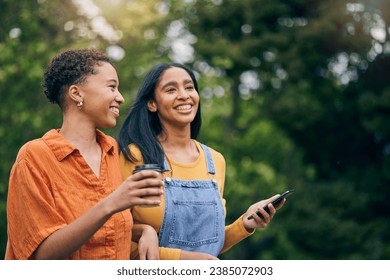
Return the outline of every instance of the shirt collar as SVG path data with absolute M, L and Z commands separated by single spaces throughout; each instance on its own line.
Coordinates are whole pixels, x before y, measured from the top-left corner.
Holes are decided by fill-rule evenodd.
M 79 153 L 78 149 L 70 143 L 59 133 L 60 129 L 52 129 L 45 134 L 42 138 L 43 140 L 53 152 L 56 157 L 58 161 L 61 161 L 71 154 L 74 153 Z M 115 151 L 115 147 L 116 143 L 114 139 L 106 135 L 100 130 L 96 130 L 96 138 L 102 149 L 103 155 L 108 153 L 113 154 Z

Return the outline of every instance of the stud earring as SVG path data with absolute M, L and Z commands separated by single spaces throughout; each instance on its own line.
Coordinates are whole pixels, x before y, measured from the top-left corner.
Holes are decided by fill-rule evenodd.
M 81 110 L 83 105 L 83 101 L 79 101 L 77 104 L 77 107 Z

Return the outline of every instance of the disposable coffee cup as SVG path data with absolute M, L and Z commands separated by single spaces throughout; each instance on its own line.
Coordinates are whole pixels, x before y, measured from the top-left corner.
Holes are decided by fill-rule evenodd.
M 158 172 L 162 174 L 162 170 L 160 166 L 157 164 L 143 164 L 135 167 L 134 171 L 133 169 L 133 174 L 137 173 L 144 170 L 153 170 Z M 156 200 L 161 200 L 161 199 L 160 195 L 151 195 L 146 197 L 149 199 Z M 139 205 L 142 207 L 155 207 L 159 205 L 157 205 Z
M 142 165 L 137 165 L 134 170 L 133 173 L 134 174 L 140 171 L 145 170 L 154 170 L 160 173 L 162 172 L 161 167 L 157 164 L 140 164 Z

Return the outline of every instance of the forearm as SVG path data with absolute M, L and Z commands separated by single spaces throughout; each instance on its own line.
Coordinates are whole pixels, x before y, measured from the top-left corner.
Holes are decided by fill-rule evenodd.
M 181 252 L 182 251 L 181 249 L 162 247 L 159 248 L 160 259 L 163 260 L 180 260 Z
M 244 216 L 240 216 L 236 221 L 229 225 L 225 226 L 225 240 L 224 245 L 221 251 L 221 254 L 227 251 L 233 246 L 241 241 L 254 233 L 254 230 L 252 229 L 249 230 L 245 228 L 243 220 Z
M 180 256 L 180 260 L 218 260 L 218 258 L 209 254 L 205 253 L 188 251 L 184 250 L 181 250 Z
M 132 206 L 145 204 L 156 205 L 161 202 L 158 200 L 150 200 L 148 197 L 162 194 L 161 186 L 162 186 L 161 174 L 154 171 L 142 171 L 129 177 L 113 192 L 95 205 L 91 209 L 71 223 L 63 228 L 53 233 L 42 242 L 34 253 L 33 257 L 37 259 L 64 259 L 68 257 L 77 250 L 91 238 L 94 233 L 96 233 L 113 214 L 127 209 L 129 211 Z M 136 232 L 138 237 L 139 238 L 140 234 Z
M 36 259 L 65 259 L 80 248 L 84 244 L 98 231 L 111 216 L 113 213 L 107 206 L 105 200 L 102 200 L 84 214 L 65 227 L 56 231 L 44 240 L 36 250 L 33 256 Z

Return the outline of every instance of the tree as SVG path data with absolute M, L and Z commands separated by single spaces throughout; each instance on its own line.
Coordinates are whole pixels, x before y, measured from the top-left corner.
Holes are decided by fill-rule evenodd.
M 120 89 L 126 100 L 125 107 L 129 107 L 144 73 L 155 63 L 171 60 L 186 63 L 197 71 L 202 99 L 203 127 L 199 140 L 222 152 L 227 160 L 226 196 L 228 209 L 227 222 L 233 221 L 254 202 L 293 187 L 297 190 L 267 228 L 242 241 L 221 257 L 227 259 L 388 259 L 390 255 L 388 189 L 390 178 L 389 120 L 390 92 L 387 80 L 390 46 L 388 38 L 390 2 L 385 0 L 362 0 L 357 2 L 322 0 L 267 1 L 263 0 L 131 1 L 118 1 L 109 4 L 105 1 L 17 1 L 1 0 L 0 63 L 1 102 L 0 151 L 0 216 L 0 251 L 4 252 L 6 239 L 5 206 L 9 172 L 21 145 L 60 124 L 60 110 L 47 102 L 40 87 L 43 70 L 50 59 L 61 50 L 72 47 L 96 47 L 112 55 L 115 59 L 121 84 Z M 106 131 L 114 136 L 117 128 Z
M 0 96 L 0 101 L 3 107 L 0 114 L 1 123 L 0 130 L 0 136 L 2 140 L 0 146 L 0 153 L 2 160 L 0 164 L 1 175 L 0 184 L 0 213 L 1 217 L 0 230 L 0 243 L 1 253 L 5 252 L 5 246 L 7 238 L 6 232 L 6 198 L 9 174 L 18 150 L 24 142 L 41 135 L 47 126 L 58 125 L 61 117 L 58 111 L 48 106 L 40 86 L 43 69 L 55 51 L 59 49 L 72 40 L 71 35 L 63 32 L 60 23 L 64 24 L 69 19 L 68 14 L 75 14 L 74 8 L 66 3 L 60 7 L 53 1 L 42 4 L 36 1 L 6 1 L 2 0 L 0 15 L 1 21 L 0 42 L 0 62 L 2 66 L 0 72 L 0 82 L 2 86 L 2 92 Z
M 234 213 L 241 213 L 252 201 L 283 190 L 288 186 L 295 186 L 297 191 L 269 228 L 262 233 L 249 238 L 226 254 L 226 258 L 315 259 L 385 259 L 389 257 L 389 229 L 384 217 L 389 215 L 389 210 L 384 201 L 389 180 L 389 135 L 387 126 L 389 115 L 388 87 L 385 76 L 388 68 L 389 43 L 386 39 L 389 5 L 386 1 L 360 1 L 356 4 L 345 1 L 233 1 L 203 1 L 194 1 L 184 8 L 176 1 L 170 1 L 173 12 L 196 39 L 192 46 L 197 51 L 191 64 L 208 80 L 201 84 L 208 89 L 203 93 L 207 97 L 211 96 L 213 110 L 207 111 L 209 129 L 202 136 L 221 150 L 227 158 L 228 170 L 226 193 L 229 201 L 241 201 L 239 205 L 230 206 L 228 219 L 234 219 Z M 287 248 L 282 253 L 278 248 Z
M 60 126 L 62 117 L 60 109 L 55 105 L 48 103 L 41 87 L 43 72 L 48 62 L 61 51 L 70 48 L 77 48 L 94 47 L 109 54 L 113 59 L 117 60 L 119 76 L 124 82 L 120 89 L 126 92 L 136 88 L 142 66 L 152 58 L 156 57 L 155 45 L 148 45 L 154 41 L 145 39 L 144 33 L 151 28 L 150 22 L 158 26 L 159 22 L 156 13 L 149 13 L 149 22 L 140 22 L 139 18 L 143 10 L 138 8 L 144 4 L 139 3 L 128 10 L 123 10 L 126 21 L 118 22 L 113 20 L 112 24 L 105 19 L 103 11 L 91 1 L 69 1 L 63 2 L 54 0 L 40 1 L 16 1 L 1 0 L 0 18 L 1 22 L 0 37 L 0 82 L 2 90 L 0 98 L 3 108 L 0 113 L 0 135 L 2 140 L 0 144 L 0 153 L 2 160 L 0 164 L 0 221 L 0 255 L 4 254 L 7 240 L 6 217 L 6 201 L 9 175 L 19 149 L 26 142 L 32 139 L 40 137 L 48 130 Z M 115 28 L 115 24 L 122 28 L 125 35 L 121 36 L 121 31 Z M 114 134 L 116 129 L 111 129 L 106 132 Z M 154 1 L 147 1 L 152 8 Z M 127 105 L 132 101 L 129 97 Z M 125 47 L 121 48 L 120 41 Z M 132 28 L 138 32 L 131 32 Z

